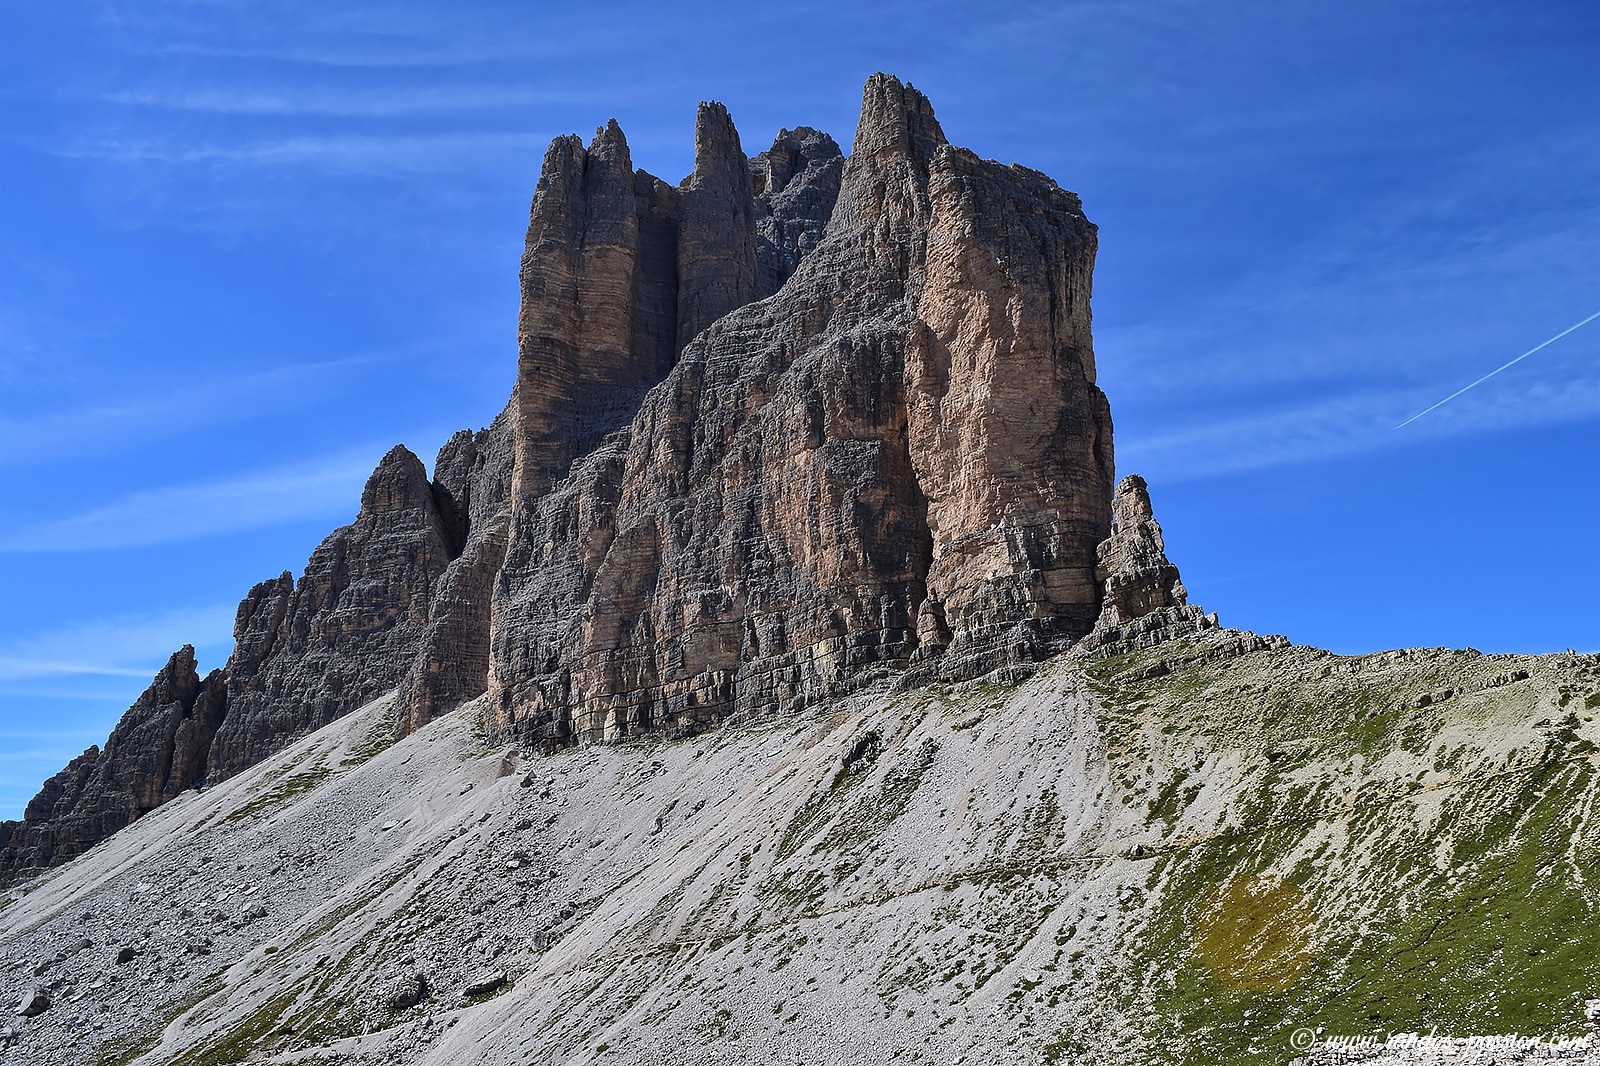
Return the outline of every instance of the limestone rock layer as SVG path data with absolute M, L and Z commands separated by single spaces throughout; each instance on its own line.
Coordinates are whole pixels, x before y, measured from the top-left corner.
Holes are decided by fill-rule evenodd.
M 820 241 L 837 201 L 844 159 L 834 138 L 808 127 L 780 131 L 771 148 L 750 160 L 755 192 L 757 291 L 761 298 L 773 295 L 794 272 L 801 261 Z
M 228 664 L 226 714 L 212 744 L 207 766 L 210 774 L 225 776 L 251 765 L 306 732 L 327 723 L 394 687 L 411 664 L 426 628 L 432 594 L 450 560 L 449 526 L 440 514 L 433 487 L 420 460 L 401 446 L 390 451 L 366 484 L 358 519 L 329 536 L 313 553 L 297 585 L 287 574 L 257 586 L 240 606 L 235 626 L 235 651 Z
M 414 666 L 430 628 L 430 606 L 461 542 L 476 544 L 468 529 L 477 516 L 470 501 L 471 472 L 448 460 L 437 464 L 444 483 L 431 483 L 419 459 L 401 446 L 389 451 L 367 482 L 356 521 L 335 531 L 314 551 L 298 583 L 288 572 L 252 587 L 236 611 L 233 652 L 225 666 L 199 679 L 192 646 L 178 651 L 116 726 L 104 747 L 91 747 L 45 784 L 18 822 L 0 823 L 0 884 L 26 872 L 73 857 L 187 788 L 224 779 L 395 687 Z M 493 486 L 484 492 L 491 510 L 497 505 Z
M 985 160 L 949 143 L 926 97 L 895 77 L 870 78 L 849 157 L 827 134 L 797 126 L 750 160 L 723 105 L 699 106 L 693 172 L 676 187 L 634 167 L 626 136 L 613 120 L 589 141 L 557 137 L 544 157 L 522 253 L 515 381 L 508 407 L 485 431 L 457 433 L 439 452 L 432 474 L 404 447 L 389 452 L 366 486 L 357 520 L 327 537 L 297 581 L 288 573 L 255 586 L 240 604 L 229 663 L 202 681 L 181 651 L 111 736 L 54 777 L 21 822 L 0 826 L 0 868 L 15 873 L 77 853 L 183 788 L 225 778 L 379 695 L 398 688 L 394 728 L 404 733 L 488 690 L 490 733 L 547 746 L 697 730 L 723 721 L 784 714 L 891 675 L 903 685 L 1028 666 L 1082 638 L 1182 604 L 1145 499 L 1125 490 L 1113 527 L 1112 419 L 1096 380 L 1089 305 L 1097 236 L 1077 197 L 1038 172 Z
M 860 125 L 825 232 L 772 297 L 728 312 L 693 338 L 633 416 L 541 494 L 519 479 L 508 554 L 495 591 L 491 686 L 497 730 L 553 744 L 704 727 L 729 717 L 781 713 L 847 690 L 890 669 L 959 676 L 1038 658 L 1090 631 L 1099 607 L 1095 547 L 1109 532 L 1112 460 L 1109 408 L 1095 384 L 1088 304 L 1096 235 L 1075 197 L 1035 172 L 985 161 L 948 144 L 924 96 L 890 77 L 868 82 Z M 743 261 L 743 213 L 729 208 L 728 258 Z M 696 172 L 708 140 L 721 151 L 728 143 L 701 111 Z M 519 448 L 544 438 L 542 422 L 518 423 Z M 680 248 L 680 285 L 692 261 Z

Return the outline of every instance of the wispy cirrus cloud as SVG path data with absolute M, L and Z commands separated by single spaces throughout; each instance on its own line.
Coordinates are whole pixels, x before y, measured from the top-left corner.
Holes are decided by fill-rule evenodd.
M 58 462 L 115 448 L 120 450 L 218 426 L 273 415 L 317 402 L 344 376 L 385 362 L 386 356 L 354 356 L 311 363 L 284 364 L 264 371 L 91 400 L 78 406 L 29 414 L 0 416 L 0 468 Z
M 1497 383 L 1497 387 L 1467 395 L 1423 420 L 1397 430 L 1397 424 L 1436 397 L 1436 392 L 1413 389 L 1351 393 L 1327 400 L 1230 418 L 1194 422 L 1166 432 L 1122 437 L 1118 450 L 1118 467 L 1125 471 L 1137 470 L 1169 482 L 1311 463 L 1471 435 L 1518 430 L 1600 418 L 1600 379 L 1590 378 L 1561 382 Z
M 0 683 L 88 676 L 150 678 L 181 645 L 214 646 L 225 644 L 230 638 L 236 608 L 230 604 L 215 604 L 206 606 L 174 609 L 147 615 L 128 615 L 86 622 L 14 640 L 0 647 Z M 61 739 L 45 731 L 28 732 L 28 739 L 41 740 Z
M 114 550 L 185 541 L 249 529 L 275 526 L 312 518 L 353 517 L 354 504 L 382 449 L 360 448 L 315 461 L 200 483 L 174 485 L 135 492 L 109 503 L 76 514 L 23 525 L 0 535 L 0 553 L 44 553 Z
M 99 99 L 115 104 L 145 109 L 226 115 L 359 117 L 364 118 L 411 117 L 615 101 L 615 95 L 511 85 L 470 85 L 405 87 L 377 90 L 371 89 L 280 87 L 250 89 L 236 86 L 201 89 L 152 89 L 109 93 Z
M 237 166 L 314 168 L 334 173 L 384 176 L 479 172 L 488 159 L 510 156 L 525 157 L 542 149 L 546 139 L 533 133 L 509 131 L 400 134 L 335 133 L 213 143 L 164 137 L 87 140 L 47 151 L 63 157 L 127 163 L 134 162 Z

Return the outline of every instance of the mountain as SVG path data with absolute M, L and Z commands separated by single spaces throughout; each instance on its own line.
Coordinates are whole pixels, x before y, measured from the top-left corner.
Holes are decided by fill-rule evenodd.
M 202 681 L 181 650 L 99 750 L 92 748 L 49 782 L 19 822 L 0 826 L 0 872 L 8 879 L 73 857 L 188 787 L 220 782 L 397 686 L 396 729 L 405 733 L 487 691 L 491 735 L 543 748 L 701 729 L 797 712 L 893 673 L 912 683 L 1028 668 L 1087 634 L 1099 612 L 1096 546 L 1110 532 L 1113 462 L 1109 406 L 1095 383 L 1089 303 L 1096 235 L 1077 198 L 1035 171 L 985 161 L 948 143 L 925 96 L 880 74 L 868 81 L 851 157 L 814 129 L 781 130 L 771 149 L 748 160 L 725 107 L 700 105 L 693 172 L 675 187 L 633 167 L 624 133 L 611 121 L 588 144 L 562 136 L 547 151 L 532 205 L 522 264 L 516 387 L 505 412 L 486 430 L 456 434 L 435 459 L 433 476 L 402 446 L 386 455 L 364 489 L 359 516 L 316 549 L 297 583 L 288 572 L 254 587 L 240 605 L 229 663 Z
M 1424 649 L 1348 658 L 1224 627 L 1187 598 L 1141 477 L 1115 478 L 1110 406 L 1097 385 L 1089 305 L 1097 235 L 1077 197 L 1035 170 L 987 161 L 949 143 L 923 94 L 881 73 L 868 80 L 850 155 L 812 128 L 786 130 L 752 159 L 721 104 L 699 106 L 693 172 L 675 187 L 635 167 L 618 124 L 552 142 L 534 194 L 522 263 L 516 386 L 491 426 L 454 435 L 428 469 L 403 446 L 386 454 L 363 490 L 359 515 L 316 548 L 303 573 L 262 581 L 240 603 L 228 664 L 200 678 L 191 647 L 179 650 L 109 736 L 48 781 L 21 821 L 0 825 L 0 988 L 24 1018 L 0 1033 L 0 1061 L 158 1063 L 1221 1062 L 1343 1061 L 1334 1037 L 1406 1029 L 1571 1036 L 1564 1057 L 1600 1056 L 1581 1012 L 1600 988 L 1595 755 L 1600 663 L 1588 656 L 1518 657 Z

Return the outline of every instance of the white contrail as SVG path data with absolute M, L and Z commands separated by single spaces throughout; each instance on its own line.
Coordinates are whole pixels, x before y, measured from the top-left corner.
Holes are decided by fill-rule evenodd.
M 1600 317 L 1600 312 L 1596 312 L 1579 322 L 1520 355 L 1401 423 L 1394 428 L 1399 429 L 1435 410 L 1473 388 L 1560 339 Z

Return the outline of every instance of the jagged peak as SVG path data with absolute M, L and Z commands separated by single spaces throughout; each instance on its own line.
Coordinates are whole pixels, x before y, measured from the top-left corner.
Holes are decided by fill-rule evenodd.
M 631 156 L 625 134 L 615 118 L 610 118 L 604 126 L 597 127 L 596 132 L 587 150 L 589 162 L 600 161 L 611 165 L 624 172 L 632 173 Z
M 757 194 L 779 192 L 796 176 L 804 172 L 808 167 L 842 158 L 842 151 L 833 136 L 808 126 L 800 126 L 793 129 L 783 128 L 776 135 L 770 148 L 752 158 L 751 163 Z
M 1146 480 L 1138 474 L 1128 474 L 1117 482 L 1113 504 L 1113 525 L 1143 520 L 1153 519 L 1153 510 Z
M 403 445 L 396 444 L 381 460 L 366 482 L 361 499 L 361 516 L 366 517 L 431 505 L 432 496 L 431 487 L 424 464 L 416 455 Z
M 747 166 L 737 129 L 725 105 L 716 101 L 700 101 L 697 111 L 695 133 L 695 160 L 693 172 L 684 179 L 683 187 L 694 188 L 709 181 L 726 182 L 735 174 L 742 178 Z
M 168 662 L 161 672 L 163 676 L 174 675 L 179 671 L 194 672 L 196 667 L 196 661 L 195 650 L 192 644 L 186 643 L 170 656 Z
M 1155 519 L 1146 481 L 1137 474 L 1128 474 L 1118 481 L 1112 503 L 1112 534 L 1098 545 L 1096 576 L 1102 585 L 1102 606 L 1094 631 L 1083 640 L 1082 649 L 1092 655 L 1119 654 L 1216 628 L 1219 624 L 1216 615 L 1207 615 L 1200 606 L 1190 604 L 1178 568 L 1167 558 L 1161 526 Z
M 928 98 L 909 83 L 903 83 L 895 76 L 880 72 L 869 77 L 864 87 L 862 107 L 852 150 L 852 156 L 864 157 L 888 150 L 895 150 L 919 159 L 930 159 L 939 147 L 948 143 Z
M 200 684 L 194 647 L 190 644 L 185 644 L 171 655 L 166 663 L 154 676 L 151 683 L 125 714 L 119 728 L 154 710 L 177 701 L 187 710 L 192 704 Z
M 566 180 L 566 176 L 581 174 L 585 151 L 581 138 L 575 134 L 566 134 L 553 138 L 545 153 L 535 192 L 535 202 L 553 186 Z

